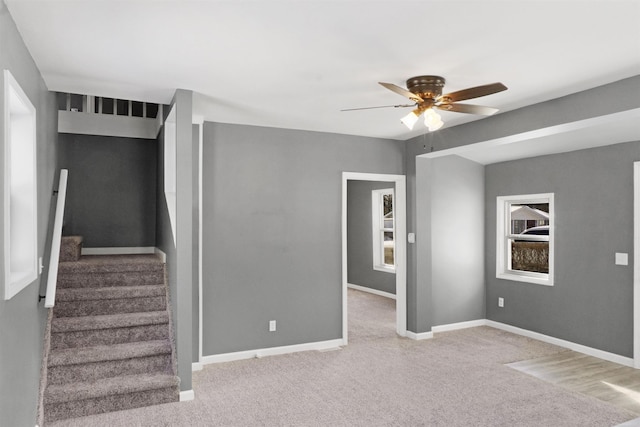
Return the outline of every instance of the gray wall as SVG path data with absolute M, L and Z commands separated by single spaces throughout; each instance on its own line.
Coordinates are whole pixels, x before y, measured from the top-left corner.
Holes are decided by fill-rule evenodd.
M 417 317 L 423 328 L 466 321 L 485 319 L 484 246 L 484 166 L 456 156 L 449 156 L 435 159 L 417 158 L 417 183 L 422 190 L 417 195 L 416 203 L 418 220 L 417 229 L 417 276 L 418 290 L 426 304 L 421 307 Z
M 615 252 L 626 252 L 633 258 L 633 162 L 640 160 L 640 141 L 612 146 L 496 164 L 486 167 L 486 252 L 487 318 L 624 356 L 633 357 L 633 267 L 614 265 Z M 551 287 L 499 279 L 495 279 L 496 246 L 496 196 L 555 192 L 555 285 Z M 505 297 L 505 308 L 497 308 L 497 297 Z
M 155 247 L 157 140 L 70 134 L 59 134 L 60 154 L 59 167 L 69 169 L 69 176 L 63 235 L 83 235 L 85 247 Z
M 204 127 L 203 238 L 203 314 L 204 356 L 209 355 L 335 339 L 342 337 L 341 254 L 341 175 L 343 171 L 403 174 L 404 142 L 323 133 L 221 124 L 206 122 Z M 277 332 L 268 332 L 268 320 L 277 320 Z
M 365 287 L 393 294 L 396 294 L 396 275 L 392 273 L 374 270 L 372 249 L 373 245 L 372 226 L 372 190 L 394 188 L 394 183 L 384 182 L 349 180 L 347 184 L 347 221 L 348 283 Z
M 193 301 L 192 291 L 193 283 L 193 256 L 192 252 L 193 228 L 193 164 L 192 95 L 191 91 L 177 90 L 172 105 L 176 105 L 176 147 L 177 151 L 176 168 L 177 211 L 176 216 L 176 244 L 174 244 L 166 201 L 164 194 L 164 129 L 162 129 L 158 137 L 157 197 L 158 205 L 156 220 L 156 246 L 166 254 L 167 258 L 166 262 L 170 293 L 173 325 L 178 363 L 178 374 L 181 380 L 180 389 L 184 391 L 192 389 L 192 366 L 193 336 L 192 329 L 193 315 L 192 311 Z
M 0 424 L 10 426 L 33 426 L 36 422 L 39 380 L 41 364 L 43 338 L 47 312 L 37 301 L 42 279 L 48 274 L 46 268 L 40 277 L 8 301 L 0 300 Z M 9 69 L 37 110 L 38 240 L 38 254 L 48 260 L 50 240 L 50 217 L 54 184 L 57 179 L 56 168 L 57 146 L 56 142 L 57 128 L 57 109 L 55 95 L 49 92 L 16 27 L 4 3 L 0 0 L 0 70 Z M 4 149 L 0 149 L 0 200 L 4 187 Z M 0 135 L 4 135 L 4 103 L 0 101 Z M 0 99 L 4 99 L 4 86 L 0 83 Z M 0 262 L 0 277 L 4 277 L 4 265 Z M 0 226 L 0 241 L 4 241 L 3 228 Z M 0 208 L 0 223 L 4 222 L 4 213 Z M 0 244 L 0 259 L 4 259 L 3 248 Z

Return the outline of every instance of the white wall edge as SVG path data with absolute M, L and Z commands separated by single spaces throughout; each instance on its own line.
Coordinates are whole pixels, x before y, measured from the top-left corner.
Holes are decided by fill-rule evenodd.
M 203 302 L 203 217 L 203 150 L 204 150 L 203 133 L 204 117 L 197 115 L 198 125 L 198 184 L 198 262 L 197 266 L 198 274 L 198 361 L 202 361 L 203 349 L 203 311 L 204 307 Z M 196 120 L 195 115 L 193 120 Z
M 396 295 L 387 292 L 374 289 L 363 286 L 347 283 L 347 287 L 353 289 L 360 291 L 366 292 L 380 296 L 396 300 Z
M 434 326 L 432 328 L 432 333 L 438 333 L 452 331 L 469 328 L 481 326 L 487 326 L 487 319 L 479 319 L 477 320 L 460 322 L 456 323 Z
M 189 390 L 183 391 L 180 391 L 180 402 L 189 401 L 191 401 L 195 399 L 195 394 L 193 389 Z
M 633 251 L 633 318 L 633 334 L 634 367 L 640 370 L 640 161 L 634 162 L 634 193 L 633 204 L 634 208 L 633 219 L 633 234 L 634 238 Z
M 202 365 L 242 360 L 294 353 L 305 351 L 320 351 L 332 349 L 345 345 L 344 339 L 335 339 L 333 340 L 300 344 L 260 349 L 221 354 L 215 355 L 203 356 L 201 363 Z
M 109 255 L 132 254 L 151 254 L 155 253 L 155 247 L 119 247 L 87 248 L 83 247 L 81 251 L 81 255 Z
M 417 333 L 410 331 L 406 331 L 406 337 L 415 340 L 419 340 L 432 339 L 433 337 L 433 332 L 427 332 Z
M 193 362 L 192 365 L 192 372 L 199 371 L 203 370 L 203 364 L 199 362 Z
M 588 355 L 629 367 L 633 367 L 635 363 L 633 359 L 590 347 L 531 331 L 513 326 L 490 320 L 486 320 L 486 325 L 498 329 L 513 333 L 544 342 L 562 347 Z

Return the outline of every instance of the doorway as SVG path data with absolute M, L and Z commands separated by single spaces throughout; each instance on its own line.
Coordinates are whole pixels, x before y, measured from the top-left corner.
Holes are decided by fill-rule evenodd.
M 348 256 L 348 232 L 347 207 L 348 181 L 352 180 L 359 181 L 377 181 L 389 183 L 394 186 L 395 200 L 394 206 L 395 226 L 395 259 L 396 265 L 395 269 L 396 313 L 396 333 L 401 336 L 406 336 L 406 203 L 406 180 L 404 175 L 378 174 L 347 172 L 343 172 L 342 177 L 342 314 L 343 342 L 345 346 L 348 342 Z

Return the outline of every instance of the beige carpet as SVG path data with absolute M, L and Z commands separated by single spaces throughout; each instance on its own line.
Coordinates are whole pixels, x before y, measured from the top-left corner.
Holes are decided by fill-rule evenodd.
M 633 414 L 625 412 L 598 400 L 574 393 L 511 369 L 503 364 L 565 351 L 558 347 L 487 327 L 481 327 L 438 334 L 432 340 L 416 341 L 397 337 L 394 332 L 394 302 L 381 297 L 349 290 L 350 345 L 340 351 L 308 352 L 205 366 L 204 370 L 193 374 L 195 400 L 87 417 L 52 425 L 85 426 L 474 426 L 613 426 L 634 418 Z

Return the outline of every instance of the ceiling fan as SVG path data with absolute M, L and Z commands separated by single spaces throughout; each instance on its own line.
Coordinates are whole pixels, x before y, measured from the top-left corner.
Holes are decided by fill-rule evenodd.
M 443 95 L 442 91 L 445 84 L 445 79 L 439 76 L 426 75 L 409 78 L 406 82 L 407 90 L 391 83 L 378 82 L 384 87 L 411 100 L 414 104 L 395 105 L 347 109 L 341 111 L 350 111 L 377 108 L 385 108 L 392 107 L 396 108 L 415 107 L 415 109 L 400 121 L 412 130 L 420 115 L 424 114 L 425 124 L 431 132 L 441 128 L 444 124 L 440 116 L 433 109 L 481 115 L 493 115 L 498 109 L 484 106 L 465 104 L 461 104 L 457 102 L 489 95 L 506 90 L 506 86 L 501 83 L 495 83 L 474 87 L 453 92 Z

